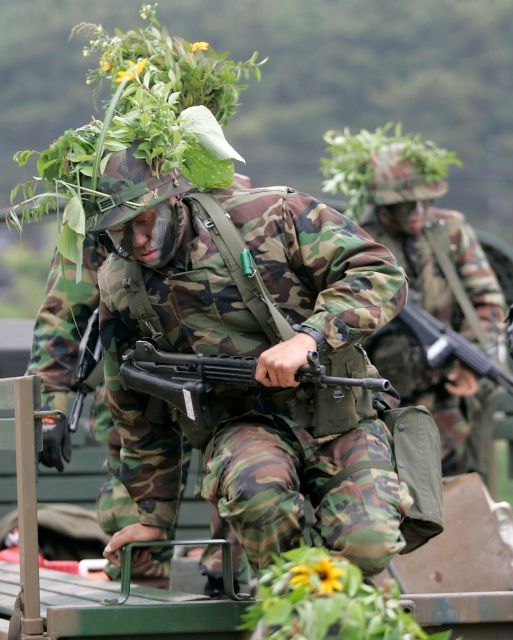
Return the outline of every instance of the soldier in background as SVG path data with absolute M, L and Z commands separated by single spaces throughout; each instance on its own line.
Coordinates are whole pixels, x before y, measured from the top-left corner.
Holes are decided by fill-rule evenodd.
M 448 253 L 463 288 L 474 309 L 485 337 L 487 356 L 497 359 L 504 315 L 504 298 L 496 277 L 473 231 L 461 213 L 436 207 L 433 202 L 444 195 L 448 188 L 445 180 L 435 179 L 406 157 L 404 144 L 396 142 L 384 145 L 371 156 L 369 167 L 372 177 L 368 186 L 369 201 L 358 222 L 376 239 L 389 247 L 405 269 L 409 279 L 410 293 L 422 307 L 465 337 L 476 342 L 477 336 L 458 304 L 453 285 L 448 280 L 438 261 L 432 243 Z M 457 361 L 447 370 L 428 369 L 422 356 L 422 347 L 397 319 L 367 345 L 370 357 L 382 375 L 389 378 L 400 394 L 404 404 L 424 404 L 430 409 L 440 430 L 442 444 L 443 472 L 449 475 L 477 470 L 487 482 L 490 469 L 490 458 L 493 439 L 494 384 L 485 379 L 478 380 L 474 373 Z M 426 143 L 426 148 L 434 149 L 433 143 Z

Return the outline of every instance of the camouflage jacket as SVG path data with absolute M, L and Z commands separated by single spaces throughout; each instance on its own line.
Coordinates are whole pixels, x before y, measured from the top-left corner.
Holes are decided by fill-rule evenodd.
M 99 292 L 97 282 L 97 270 L 106 258 L 107 252 L 93 235 L 87 235 L 84 244 L 82 280 L 76 284 L 74 264 L 65 259 L 61 261 L 60 254 L 56 251 L 53 257 L 47 283 L 46 294 L 36 317 L 31 355 L 27 371 L 28 375 L 39 375 L 42 380 L 42 401 L 45 407 L 66 412 L 67 406 L 67 398 L 72 378 L 76 368 L 79 343 L 91 315 L 99 303 Z
M 266 286 L 282 312 L 294 322 L 303 324 L 321 332 L 331 348 L 337 349 L 359 341 L 391 320 L 402 309 L 407 291 L 405 276 L 388 249 L 374 241 L 355 224 L 338 212 L 304 194 L 278 187 L 266 189 L 213 191 L 230 215 L 252 254 Z M 152 306 L 158 314 L 167 340 L 177 352 L 257 356 L 271 345 L 257 322 L 242 302 L 240 294 L 207 229 L 198 217 L 193 214 L 192 223 L 195 235 L 187 248 L 187 264 L 172 263 L 164 269 L 143 268 L 146 289 Z M 137 322 L 131 317 L 123 282 L 126 260 L 111 254 L 99 271 L 101 336 L 104 348 L 105 372 L 111 409 L 123 443 L 121 477 L 139 506 L 141 523 L 165 525 L 172 515 L 169 506 L 175 497 L 170 493 L 166 455 L 168 438 L 165 425 L 152 424 L 144 417 L 147 396 L 124 391 L 120 383 L 119 367 L 122 353 L 141 336 Z
M 466 222 L 464 216 L 460 212 L 432 207 L 428 211 L 426 223 L 442 224 L 449 240 L 450 256 L 465 290 L 490 341 L 495 343 L 502 330 L 505 306 L 505 299 L 497 279 L 473 230 Z M 377 221 L 373 209 L 368 209 L 360 222 L 364 229 L 376 239 L 389 247 L 405 270 L 408 277 L 410 288 L 420 295 L 419 303 L 430 313 L 467 337 L 473 339 L 473 333 L 461 311 L 451 288 L 436 260 L 426 236 L 422 233 L 418 239 L 393 236 Z

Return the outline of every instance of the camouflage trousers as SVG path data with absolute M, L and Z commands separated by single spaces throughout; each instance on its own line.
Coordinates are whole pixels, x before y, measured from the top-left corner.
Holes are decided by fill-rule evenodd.
M 109 478 L 104 482 L 97 497 L 97 517 L 102 530 L 110 536 L 127 525 L 139 522 L 137 507 L 122 482 L 116 477 L 120 464 L 120 447 L 110 445 L 109 450 L 109 457 L 106 463 L 110 472 Z M 229 540 L 232 547 L 232 561 L 234 576 L 241 583 L 249 582 L 250 570 L 244 552 L 226 520 L 221 518 L 214 509 L 210 524 L 212 538 Z M 172 551 L 168 550 L 154 555 L 150 562 L 132 567 L 132 577 L 159 579 L 169 577 Z M 222 578 L 222 554 L 219 546 L 207 546 L 200 559 L 200 569 L 203 574 Z M 185 487 L 191 456 L 191 448 L 186 443 L 183 449 L 182 468 L 182 494 Z M 120 579 L 120 569 L 108 562 L 104 572 L 113 580 Z M 168 531 L 168 538 L 173 539 L 175 531 Z
M 213 509 L 210 525 L 210 531 L 212 539 L 224 539 L 230 542 L 232 554 L 232 565 L 234 577 L 241 583 L 248 583 L 251 578 L 251 572 L 246 555 L 236 536 L 232 530 L 227 520 L 221 518 L 216 509 Z M 211 576 L 220 579 L 223 575 L 222 552 L 218 546 L 207 546 L 200 559 L 200 570 L 203 575 Z
M 312 542 L 321 544 L 355 562 L 368 576 L 380 572 L 404 546 L 404 540 L 399 528 L 401 517 L 406 514 L 411 504 L 407 487 L 399 481 L 395 472 L 372 468 L 372 462 L 391 462 L 393 457 L 387 428 L 379 419 L 367 419 L 345 434 L 328 439 L 316 440 L 306 430 L 252 423 L 240 423 L 224 426 L 215 435 L 206 450 L 206 474 L 203 485 L 203 496 L 218 508 L 220 516 L 229 522 L 255 570 L 259 571 L 270 563 L 273 555 L 297 546 L 304 537 L 306 497 L 310 497 L 314 511 Z M 323 487 L 326 482 L 345 469 L 349 474 L 323 496 Z
M 106 464 L 109 470 L 109 477 L 102 486 L 97 497 L 97 515 L 99 524 L 104 532 L 111 535 L 128 525 L 139 522 L 139 516 L 137 506 L 132 499 L 123 483 L 117 477 L 120 465 L 120 447 L 110 444 L 109 449 L 109 454 Z M 147 563 L 135 565 L 132 570 L 132 576 L 136 578 L 147 578 L 155 579 L 168 578 L 170 574 L 170 561 L 172 557 L 172 549 L 168 549 L 161 552 L 152 553 L 152 559 Z M 181 460 L 182 469 L 181 486 L 181 495 L 183 495 L 191 456 L 191 446 L 184 443 L 176 455 L 177 463 Z M 108 562 L 104 572 L 113 580 L 120 579 L 120 569 Z M 168 530 L 168 539 L 172 540 L 174 536 L 174 530 Z

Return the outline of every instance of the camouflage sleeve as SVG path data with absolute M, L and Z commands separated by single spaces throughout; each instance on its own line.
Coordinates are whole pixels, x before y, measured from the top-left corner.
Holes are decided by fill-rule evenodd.
M 80 339 L 90 316 L 99 303 L 99 294 L 97 284 L 97 270 L 105 257 L 105 252 L 98 244 L 93 236 L 87 236 L 84 245 L 84 262 L 81 282 L 77 283 L 75 275 L 75 265 L 63 258 L 61 263 L 60 254 L 56 251 L 53 257 L 48 278 L 45 297 L 36 316 L 31 353 L 27 374 L 42 376 L 42 401 L 47 408 L 67 411 L 67 396 L 76 365 Z
M 473 229 L 461 219 L 461 221 L 450 222 L 448 226 L 451 244 L 451 250 L 455 250 L 455 264 L 464 286 L 485 331 L 493 344 L 497 342 L 498 337 L 502 334 L 506 308 L 505 298 L 494 272 L 489 263 L 485 253 L 479 242 Z M 474 333 L 465 320 L 462 326 L 461 333 L 472 338 Z
M 385 325 L 398 314 L 406 300 L 407 288 L 406 276 L 389 249 L 373 240 L 367 233 L 341 213 L 324 205 L 303 194 L 294 194 L 284 200 L 284 209 L 286 242 L 294 271 L 310 281 L 312 286 L 318 293 L 313 313 L 303 324 L 319 331 L 331 347 L 335 349 L 363 339 Z
M 101 296 L 100 311 L 100 324 L 107 394 L 116 429 L 120 436 L 122 445 L 119 477 L 138 506 L 140 523 L 168 528 L 174 525 L 179 503 L 181 475 L 182 436 L 180 430 L 169 421 L 159 424 L 146 420 L 145 413 L 149 396 L 131 391 L 125 391 L 122 387 L 120 373 L 121 356 L 128 347 L 133 345 L 139 336 L 131 331 L 111 307 L 112 298 L 100 270 L 99 279 Z

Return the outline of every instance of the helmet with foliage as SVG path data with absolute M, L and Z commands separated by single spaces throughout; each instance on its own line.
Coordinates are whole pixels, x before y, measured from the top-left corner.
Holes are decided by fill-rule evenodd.
M 392 204 L 406 201 L 432 199 L 444 195 L 447 190 L 446 179 L 450 163 L 462 166 L 457 154 L 438 147 L 432 142 L 423 140 L 418 134 L 403 134 L 401 125 L 390 123 L 372 132 L 363 130 L 354 135 L 347 128 L 340 132 L 332 131 L 325 132 L 324 139 L 327 145 L 328 156 L 321 159 L 321 170 L 326 179 L 323 183 L 323 190 L 332 193 L 341 193 L 346 200 L 344 211 L 351 217 L 358 219 L 365 204 Z
M 62 255 L 79 265 L 81 261 L 81 249 L 86 230 L 99 230 L 129 219 L 144 210 L 176 193 L 185 191 L 185 184 L 200 188 L 222 188 L 232 185 L 234 174 L 233 159 L 244 160 L 225 139 L 222 129 L 208 109 L 201 106 L 189 107 L 177 116 L 169 107 L 164 95 L 159 102 L 149 89 L 141 88 L 140 97 L 147 102 L 146 110 L 136 110 L 128 117 L 113 117 L 111 109 L 103 122 L 95 120 L 80 129 L 66 132 L 38 157 L 38 169 L 46 192 L 33 194 L 34 185 L 23 185 L 25 200 L 12 210 L 12 221 L 20 226 L 17 213 L 24 219 L 38 218 L 52 210 L 63 210 L 57 246 Z M 149 120 L 141 118 L 141 114 L 150 115 Z
M 410 201 L 436 199 L 446 194 L 448 186 L 446 180 L 434 179 L 426 174 L 424 168 L 404 156 L 405 143 L 397 142 L 382 147 L 372 154 L 370 161 L 372 168 L 372 177 L 369 183 L 368 192 L 372 203 L 387 205 Z
M 137 145 L 111 154 L 103 172 L 98 181 L 98 191 L 106 195 L 94 198 L 87 221 L 88 230 L 95 231 L 104 230 L 116 225 L 121 225 L 135 217 L 146 210 L 171 197 L 185 192 L 191 188 L 191 183 L 183 177 L 175 168 L 165 174 L 156 175 L 144 159 L 136 157 Z
M 16 153 L 15 160 L 22 166 L 37 152 L 38 179 L 14 187 L 10 200 L 15 203 L 18 192 L 24 200 L 11 209 L 11 222 L 21 227 L 21 220 L 39 218 L 50 211 L 63 210 L 58 246 L 62 255 L 79 264 L 81 260 L 81 243 L 87 230 L 105 228 L 112 218 L 143 210 L 136 205 L 148 204 L 149 194 L 156 193 L 154 203 L 167 197 L 186 181 L 198 188 L 228 187 L 232 184 L 234 172 L 232 159 L 243 160 L 226 140 L 219 123 L 226 123 L 236 110 L 239 94 L 246 86 L 240 81 L 253 73 L 258 79 L 262 62 L 256 63 L 256 53 L 246 62 L 232 62 L 224 53 L 216 54 L 205 42 L 195 43 L 171 37 L 158 23 L 153 5 L 143 5 L 140 16 L 151 21 L 149 27 L 108 36 L 99 25 L 90 25 L 95 35 L 86 53 L 101 52 L 99 68 L 89 73 L 89 80 L 109 77 L 115 90 L 107 107 L 103 122 L 96 119 L 79 129 L 67 131 L 42 152 L 27 150 Z M 109 172 L 114 165 L 110 156 L 119 152 L 131 155 L 130 170 Z M 85 25 L 78 25 L 76 32 L 85 29 Z

